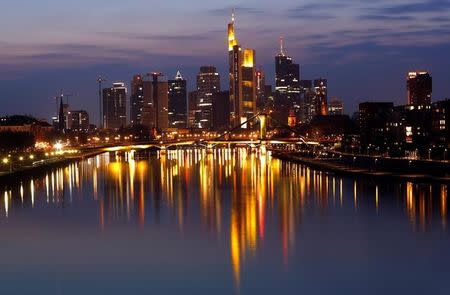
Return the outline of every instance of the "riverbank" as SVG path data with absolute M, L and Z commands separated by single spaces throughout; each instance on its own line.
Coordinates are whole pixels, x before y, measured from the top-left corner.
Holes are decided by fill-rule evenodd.
M 93 157 L 98 155 L 104 153 L 104 148 L 100 149 L 92 149 L 86 150 L 78 154 L 57 158 L 49 159 L 31 166 L 25 166 L 11 172 L 7 172 L 0 175 L 0 186 L 6 186 L 13 185 L 32 178 L 41 176 L 48 172 L 49 170 L 66 166 L 72 163 L 80 161 L 84 159 Z
M 392 159 L 371 157 L 372 161 L 368 161 L 366 157 L 356 157 L 352 156 L 352 161 L 355 165 L 348 164 L 349 160 L 343 157 L 337 158 L 315 158 L 302 156 L 294 152 L 274 151 L 272 154 L 273 157 L 286 161 L 302 164 L 315 169 L 331 172 L 336 174 L 347 175 L 354 177 L 374 178 L 385 179 L 385 180 L 394 179 L 407 180 L 415 182 L 450 182 L 450 175 L 440 174 L 424 173 L 431 171 L 436 164 L 435 171 L 440 173 L 443 171 L 450 173 L 449 163 L 438 163 L 426 162 L 426 168 L 421 169 L 421 165 L 425 164 L 418 161 L 413 163 L 412 161 L 405 159 Z M 414 169 L 401 169 L 407 167 L 411 167 L 415 163 Z M 397 169 L 390 169 L 391 165 L 396 165 Z

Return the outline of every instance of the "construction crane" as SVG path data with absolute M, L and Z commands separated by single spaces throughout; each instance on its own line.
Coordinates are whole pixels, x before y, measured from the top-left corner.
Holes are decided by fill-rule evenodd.
M 64 93 L 61 89 L 59 97 L 60 97 L 60 98 L 63 102 L 64 104 L 64 98 L 66 98 L 66 104 L 69 105 L 69 99 L 70 97 L 74 97 L 76 95 L 72 94 L 70 94 Z
M 99 88 L 98 90 L 99 100 L 99 128 L 102 128 L 103 123 L 102 112 L 102 82 L 108 81 L 107 80 L 100 76 L 98 76 L 97 80 Z

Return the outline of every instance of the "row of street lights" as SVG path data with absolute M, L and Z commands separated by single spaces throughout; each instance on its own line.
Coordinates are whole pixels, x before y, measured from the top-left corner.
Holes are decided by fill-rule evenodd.
M 2 160 L 2 164 L 7 165 L 9 164 L 9 172 L 12 172 L 13 168 L 13 162 L 10 155 L 8 157 L 4 157 Z M 21 162 L 23 162 L 25 159 L 25 157 L 23 156 L 19 156 L 18 160 Z M 34 155 L 30 155 L 27 157 L 31 160 L 34 160 L 35 156 Z

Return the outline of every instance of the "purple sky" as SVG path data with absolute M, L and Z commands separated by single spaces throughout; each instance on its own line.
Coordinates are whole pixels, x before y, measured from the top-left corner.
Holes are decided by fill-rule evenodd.
M 431 71 L 434 81 L 434 100 L 450 96 L 450 0 L 395 0 L 360 0 L 279 0 L 215 1 L 179 0 L 163 1 L 141 0 L 83 0 L 73 1 L 39 0 L 15 0 L 4 3 L 0 20 L 0 115 L 21 113 L 48 119 L 56 109 L 52 98 L 61 90 L 76 94 L 71 103 L 75 109 L 88 109 L 95 123 L 97 115 L 97 89 L 96 78 L 100 73 L 111 83 L 116 80 L 129 81 L 133 74 L 161 70 L 170 78 L 180 69 L 192 88 L 198 68 L 205 64 L 217 65 L 223 77 L 223 86 L 227 87 L 225 79 L 227 66 L 226 26 L 231 8 L 236 7 L 238 40 L 242 46 L 255 48 L 257 52 L 257 63 L 265 68 L 269 78 L 267 83 L 273 83 L 273 57 L 277 53 L 279 34 L 285 35 L 287 51 L 301 66 L 301 79 L 327 78 L 329 82 L 329 95 L 343 98 L 348 113 L 355 111 L 358 103 L 365 100 L 391 100 L 399 104 L 406 102 L 405 77 L 409 69 L 425 69 Z

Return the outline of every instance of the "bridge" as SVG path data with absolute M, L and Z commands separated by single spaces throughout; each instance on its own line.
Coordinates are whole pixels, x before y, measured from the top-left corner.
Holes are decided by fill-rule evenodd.
M 296 130 L 287 125 L 278 123 L 277 129 L 284 129 L 299 137 L 285 138 L 278 138 L 272 139 L 267 136 L 267 127 L 269 119 L 276 121 L 276 120 L 266 113 L 260 112 L 239 125 L 227 130 L 217 137 L 212 139 L 184 140 L 169 140 L 155 141 L 123 146 L 107 147 L 103 150 L 112 152 L 113 151 L 129 150 L 133 149 L 138 150 L 143 150 L 153 148 L 159 149 L 163 154 L 169 149 L 175 147 L 201 147 L 211 151 L 218 146 L 248 146 L 252 148 L 260 148 L 264 154 L 268 145 L 295 145 L 299 144 L 311 147 L 315 147 L 320 144 L 317 142 L 307 141 L 303 136 L 299 135 Z M 232 134 L 238 131 L 247 130 L 249 129 L 242 129 L 242 127 L 255 122 L 257 123 L 251 125 L 255 126 L 259 123 L 259 135 L 258 139 L 242 138 L 244 139 L 231 138 Z

